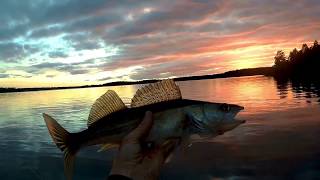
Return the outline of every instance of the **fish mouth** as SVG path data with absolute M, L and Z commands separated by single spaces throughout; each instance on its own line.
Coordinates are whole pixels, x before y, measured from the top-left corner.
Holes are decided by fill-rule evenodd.
M 236 105 L 235 110 L 235 114 L 236 114 L 245 109 L 243 106 L 240 106 Z
M 243 110 L 244 110 L 244 107 L 236 105 L 230 104 L 229 103 L 230 108 L 225 112 L 224 113 L 223 117 L 217 119 L 216 120 L 214 116 L 211 120 L 207 115 L 206 117 L 206 121 L 200 121 L 196 119 L 195 119 L 191 116 L 192 123 L 191 123 L 196 131 L 202 137 L 211 137 L 224 134 L 224 133 L 233 129 L 246 122 L 245 120 L 241 119 L 235 118 L 238 113 Z
M 238 113 L 243 110 L 244 110 L 244 107 L 240 106 L 236 106 L 236 109 L 235 107 L 234 111 L 231 116 L 228 117 L 223 121 L 221 123 L 218 127 L 218 131 L 217 131 L 219 135 L 221 135 L 228 131 L 232 130 L 233 129 L 246 122 L 246 120 L 240 119 L 235 118 Z
M 241 120 L 235 119 L 234 121 L 220 124 L 217 131 L 218 135 L 222 135 L 226 132 L 232 130 L 242 124 L 246 122 L 245 120 Z
M 233 122 L 240 125 L 245 123 L 246 121 L 247 120 L 239 119 L 234 119 Z
M 240 111 L 244 110 L 244 107 L 242 106 L 234 105 L 234 106 L 231 113 L 230 114 L 225 116 L 225 118 L 223 122 L 228 122 L 233 121 L 231 122 L 238 121 L 242 121 L 246 122 L 243 120 L 239 120 L 235 118 Z

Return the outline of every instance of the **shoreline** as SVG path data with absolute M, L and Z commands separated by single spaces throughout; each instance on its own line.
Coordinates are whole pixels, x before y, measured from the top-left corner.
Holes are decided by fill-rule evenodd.
M 192 76 L 181 77 L 173 78 L 174 81 L 182 81 L 201 80 L 210 79 L 229 78 L 236 77 L 255 76 L 257 75 L 272 76 L 273 68 L 271 67 L 260 67 L 256 68 L 252 68 L 236 70 L 224 72 L 224 73 L 208 75 Z M 114 86 L 131 85 L 152 83 L 162 80 L 160 79 L 148 79 L 150 80 L 132 81 L 119 81 L 101 84 L 95 85 L 72 86 L 68 87 L 50 87 L 28 88 L 6 88 L 0 87 L 0 93 L 5 93 L 26 92 L 37 91 L 58 90 L 70 89 L 91 88 L 97 87 Z

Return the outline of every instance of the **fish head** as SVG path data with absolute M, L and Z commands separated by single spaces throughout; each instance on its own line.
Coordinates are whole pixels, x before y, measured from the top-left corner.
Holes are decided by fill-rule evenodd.
M 222 134 L 235 128 L 241 124 L 245 123 L 245 120 L 241 120 L 235 119 L 236 115 L 245 108 L 238 105 L 232 104 L 220 103 L 216 103 L 204 102 L 204 103 L 196 105 L 189 111 L 189 118 L 193 127 L 193 131 L 200 135 L 213 137 Z
M 208 122 L 208 123 L 213 122 L 230 122 L 235 120 L 235 116 L 242 110 L 244 110 L 244 107 L 237 105 L 233 104 L 219 103 L 204 103 L 202 109 L 203 107 L 204 120 Z

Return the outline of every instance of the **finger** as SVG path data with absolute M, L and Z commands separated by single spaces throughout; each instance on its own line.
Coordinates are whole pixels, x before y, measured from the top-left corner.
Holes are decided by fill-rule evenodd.
M 147 136 L 149 132 L 151 129 L 153 122 L 152 116 L 152 112 L 148 111 L 147 111 L 142 121 L 138 126 L 138 127 L 128 134 L 127 137 L 128 138 L 132 140 L 140 140 Z
M 160 151 L 161 151 L 164 158 L 165 159 L 173 152 L 175 148 L 178 144 L 181 141 L 177 139 L 172 139 L 174 140 L 169 140 L 164 143 L 161 147 Z
M 156 155 L 159 162 L 162 164 L 174 150 L 177 145 L 178 145 L 179 141 L 180 140 L 175 139 L 173 140 L 168 140 L 162 144 L 159 150 Z

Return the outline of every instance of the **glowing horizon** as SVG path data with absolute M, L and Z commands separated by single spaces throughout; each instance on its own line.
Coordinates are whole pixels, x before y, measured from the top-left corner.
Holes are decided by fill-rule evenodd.
M 97 0 L 80 2 L 73 0 L 65 1 L 61 0 L 50 3 L 44 0 L 36 1 L 13 2 L 9 0 L 5 0 L 0 11 L 0 20 L 5 23 L 0 29 L 0 87 L 44 87 L 86 85 L 99 84 L 115 81 L 125 81 L 198 75 L 215 74 L 237 69 L 267 66 L 272 66 L 275 52 L 283 49 L 287 56 L 294 47 L 300 49 L 303 43 L 312 44 L 314 40 L 319 40 L 320 20 L 320 3 L 312 0 L 300 1 L 275 1 L 239 0 L 231 1 L 227 0 L 205 1 L 201 0 L 151 1 L 139 1 L 133 4 L 125 0 L 115 1 L 101 1 Z

